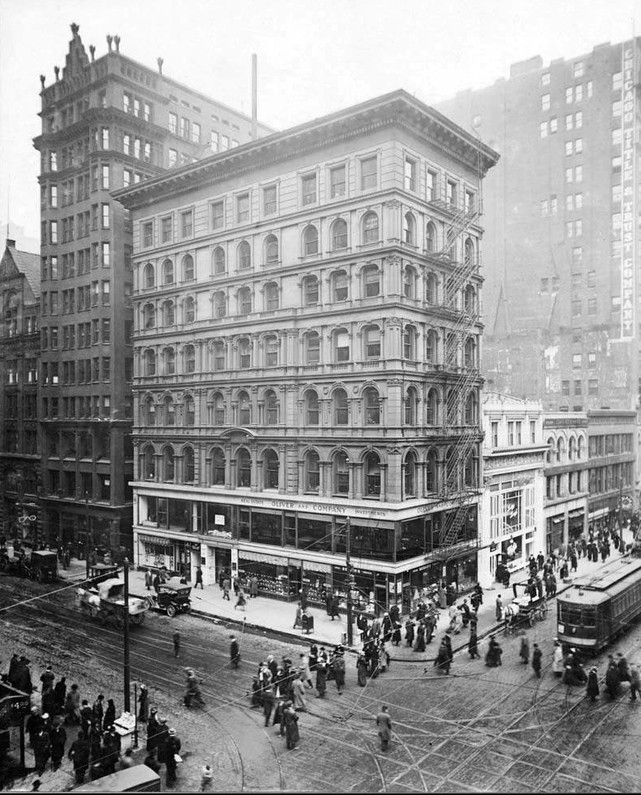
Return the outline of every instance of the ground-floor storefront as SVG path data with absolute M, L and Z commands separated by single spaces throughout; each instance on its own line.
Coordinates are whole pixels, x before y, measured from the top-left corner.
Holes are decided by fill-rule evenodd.
M 426 510 L 425 506 L 384 508 L 378 506 L 325 504 L 299 498 L 290 500 L 264 496 L 192 494 L 149 486 L 136 492 L 134 524 L 134 562 L 138 567 L 165 568 L 194 582 L 196 565 L 202 566 L 204 584 L 219 583 L 221 571 L 227 571 L 247 583 L 255 576 L 260 594 L 293 601 L 305 594 L 310 604 L 324 606 L 327 596 L 336 594 L 343 603 L 348 595 L 347 535 L 350 539 L 350 564 L 354 607 L 376 613 L 387 611 L 393 603 L 413 608 L 425 587 L 442 582 L 454 594 L 470 590 L 477 581 L 476 541 L 478 532 L 476 505 L 466 506 L 447 547 L 442 545 L 456 508 Z
M 545 551 L 546 555 L 554 554 L 563 556 L 566 552 L 568 545 L 579 540 L 587 532 L 588 520 L 587 503 L 585 497 L 579 499 L 575 499 L 554 505 L 546 506 L 544 510 L 546 528 Z

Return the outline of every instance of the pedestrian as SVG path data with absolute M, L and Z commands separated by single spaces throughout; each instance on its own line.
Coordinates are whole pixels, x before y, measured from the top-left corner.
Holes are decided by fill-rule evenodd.
M 337 689 L 339 695 L 342 695 L 342 691 L 345 684 L 345 667 L 344 652 L 342 646 L 339 645 L 337 648 L 333 658 L 332 665 L 333 676 Z
M 417 652 L 424 652 L 426 648 L 426 625 L 424 621 L 420 621 L 418 625 L 417 630 L 416 644 L 414 650 Z
M 391 740 L 392 724 L 387 705 L 383 705 L 380 712 L 377 714 L 376 723 L 378 727 L 378 733 L 381 743 L 381 750 L 386 751 Z
M 149 719 L 147 725 L 147 736 L 146 749 L 149 755 L 153 756 L 156 752 L 158 741 L 158 736 L 160 728 L 160 724 L 157 715 L 157 710 L 154 706 L 150 711 Z
M 169 728 L 167 724 L 167 719 L 162 716 L 159 720 L 159 724 L 156 735 L 156 743 L 157 759 L 162 764 L 166 764 L 166 742 L 169 736 Z
M 448 675 L 451 663 L 447 645 L 444 638 L 441 642 L 434 664 L 439 671 L 443 671 Z
M 305 697 L 305 685 L 300 674 L 292 681 L 292 691 L 295 711 L 307 711 L 307 707 Z
M 77 683 L 72 685 L 67 695 L 65 701 L 65 723 L 70 724 L 78 724 L 81 722 L 80 711 L 80 695 Z
M 114 700 L 110 698 L 107 703 L 105 710 L 103 721 L 103 727 L 106 729 L 110 729 L 114 725 L 116 716 L 116 709 L 115 705 Z
M 87 699 L 83 699 L 80 710 L 81 728 L 87 735 L 92 722 L 93 712 L 92 708 L 89 704 Z
M 630 671 L 628 662 L 625 656 L 621 652 L 617 652 L 617 665 L 619 676 L 619 682 L 630 681 Z
M 211 790 L 213 781 L 213 769 L 209 764 L 205 764 L 201 770 L 201 781 L 199 791 L 202 792 L 207 792 Z
M 471 659 L 480 659 L 480 655 L 478 652 L 478 638 L 477 634 L 476 627 L 470 629 L 470 634 L 468 644 L 468 650 Z
M 316 667 L 316 681 L 317 697 L 324 698 L 326 691 L 326 682 L 327 670 L 325 657 L 321 657 L 319 651 L 319 658 Z M 324 652 L 324 647 L 321 647 L 321 652 Z
M 291 701 L 287 701 L 283 710 L 283 714 L 285 726 L 286 742 L 287 749 L 292 750 L 296 749 L 300 738 L 298 724 L 299 718 L 295 711 Z
M 44 725 L 41 725 L 38 731 L 34 736 L 32 742 L 32 746 L 35 759 L 35 768 L 38 776 L 43 776 L 47 762 L 50 756 L 51 749 L 49 732 Z
M 634 701 L 637 699 L 637 695 L 641 692 L 641 675 L 638 668 L 636 664 L 630 664 L 630 700 Z
M 103 726 L 104 710 L 104 696 L 101 692 L 97 697 L 93 705 L 92 710 L 92 719 L 97 725 L 99 730 L 102 730 Z
M 66 699 L 67 688 L 66 685 L 66 677 L 62 676 L 54 686 L 54 693 L 55 709 L 56 713 L 63 713 Z
M 140 688 L 140 693 L 138 699 L 139 707 L 138 720 L 142 723 L 147 723 L 149 716 L 149 695 L 147 687 L 144 683 L 141 683 Z
M 246 601 L 244 591 L 242 587 L 239 587 L 238 597 L 236 602 L 234 608 L 241 607 L 244 611 L 246 608 Z
M 410 616 L 405 623 L 405 633 L 406 643 L 410 648 L 413 646 L 415 634 L 415 624 Z
M 333 594 L 330 605 L 330 614 L 332 622 L 336 617 L 340 619 L 339 606 L 339 598 L 337 594 Z
M 204 590 L 203 579 L 203 574 L 201 566 L 199 565 L 196 569 L 196 575 L 195 588 L 197 588 L 200 584 L 201 590 Z
M 499 622 L 503 619 L 503 605 L 502 601 L 501 594 L 498 594 L 496 599 L 495 608 L 495 613 L 496 621 Z
M 302 605 L 299 600 L 296 610 L 294 623 L 293 628 L 302 627 Z
M 492 636 L 490 639 L 487 652 L 486 651 L 485 662 L 486 666 L 491 667 L 496 667 L 502 664 L 501 658 L 502 654 L 502 649 L 496 639 Z
M 41 676 L 40 679 L 42 683 L 41 691 L 43 694 L 47 691 L 53 689 L 55 679 L 55 675 L 52 669 L 52 665 L 47 665 L 46 669 Z
M 80 731 L 76 739 L 71 746 L 67 757 L 72 760 L 75 776 L 75 781 L 78 785 L 83 783 L 88 768 L 90 749 L 88 740 L 86 734 Z
M 151 588 L 153 584 L 153 576 L 150 569 L 148 568 L 146 569 L 145 570 L 145 585 L 147 590 L 151 590 Z
M 237 640 L 234 635 L 230 635 L 230 663 L 233 668 L 238 668 L 240 661 L 240 649 L 239 644 Z
M 532 666 L 537 678 L 541 678 L 542 653 L 537 643 L 533 644 L 532 662 Z
M 176 733 L 175 727 L 168 730 L 168 736 L 165 742 L 166 786 L 172 788 L 177 779 L 176 772 L 178 762 L 182 760 L 179 753 L 181 749 L 181 742 Z
M 254 598 L 258 597 L 259 589 L 259 584 L 258 577 L 255 575 L 251 577 L 250 584 L 250 598 Z
M 590 670 L 588 674 L 586 690 L 587 697 L 588 695 L 593 703 L 599 695 L 599 689 L 597 669 L 594 665 Z
M 619 671 L 616 663 L 612 655 L 609 655 L 609 660 L 608 667 L 606 671 L 605 682 L 608 693 L 611 700 L 615 700 L 619 693 L 620 680 L 619 677 Z
M 65 729 L 57 719 L 50 733 L 51 756 L 52 766 L 54 771 L 58 769 L 64 756 L 67 737 Z
M 173 634 L 173 641 L 174 657 L 178 659 L 180 652 L 180 634 L 178 630 L 175 630 Z
M 223 577 L 222 581 L 223 599 L 230 601 L 230 592 L 231 584 L 229 576 L 226 573 Z
M 367 683 L 367 671 L 368 663 L 363 650 L 358 653 L 356 664 L 357 670 L 357 680 L 359 686 L 364 687 Z
M 464 598 L 463 602 L 458 609 L 461 611 L 462 617 L 463 627 L 467 628 L 470 622 L 472 615 L 468 602 L 466 598 Z
M 523 663 L 527 665 L 529 662 L 530 651 L 529 646 L 529 641 L 524 635 L 521 639 L 520 651 L 519 654 Z
M 561 677 L 564 671 L 564 659 L 562 646 L 559 640 L 555 638 L 554 645 L 554 649 L 552 667 L 553 672 L 556 677 Z

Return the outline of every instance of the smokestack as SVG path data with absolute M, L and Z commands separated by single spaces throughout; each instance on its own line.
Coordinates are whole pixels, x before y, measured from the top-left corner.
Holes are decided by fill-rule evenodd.
M 252 138 L 257 140 L 257 56 L 254 52 L 252 55 Z

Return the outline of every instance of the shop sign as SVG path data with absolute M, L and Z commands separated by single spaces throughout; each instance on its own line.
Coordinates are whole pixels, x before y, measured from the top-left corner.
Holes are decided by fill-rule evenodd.
M 146 543 L 164 546 L 171 546 L 175 539 L 164 537 L 150 536 L 139 534 L 139 541 Z
M 25 715 L 29 714 L 30 708 L 30 695 L 19 693 L 21 694 L 7 696 L 0 700 L 0 730 L 20 721 Z
M 214 529 L 212 530 L 207 530 L 206 535 L 210 537 L 217 537 L 231 539 L 232 535 L 231 531 Z

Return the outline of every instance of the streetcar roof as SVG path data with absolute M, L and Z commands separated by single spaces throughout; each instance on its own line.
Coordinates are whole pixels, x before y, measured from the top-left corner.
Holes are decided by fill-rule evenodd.
M 575 579 L 571 587 L 557 597 L 557 601 L 597 605 L 628 588 L 631 583 L 641 578 L 641 559 L 625 557 L 612 561 L 592 575 L 584 575 Z

